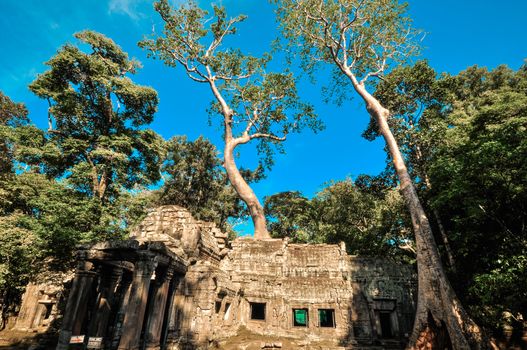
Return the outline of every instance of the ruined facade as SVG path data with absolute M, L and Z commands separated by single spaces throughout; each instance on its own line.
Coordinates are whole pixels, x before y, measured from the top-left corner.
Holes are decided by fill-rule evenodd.
M 209 348 L 236 349 L 338 349 L 359 348 L 363 349 L 402 348 L 411 330 L 414 311 L 415 276 L 411 268 L 383 260 L 354 257 L 347 254 L 344 245 L 311 245 L 290 243 L 287 239 L 255 240 L 248 238 L 239 238 L 228 244 L 226 235 L 212 224 L 195 220 L 185 209 L 174 206 L 165 206 L 152 211 L 132 233 L 129 241 L 102 243 L 81 248 L 78 253 L 78 265 L 70 290 L 63 318 L 57 349 L 61 350 L 78 346 L 109 349 L 186 349 Z

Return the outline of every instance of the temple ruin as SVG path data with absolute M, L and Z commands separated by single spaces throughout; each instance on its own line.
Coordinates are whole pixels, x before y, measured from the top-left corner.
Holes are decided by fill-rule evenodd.
M 194 349 L 402 349 L 411 331 L 415 309 L 416 278 L 411 267 L 380 259 L 364 258 L 347 255 L 344 245 L 315 244 L 311 245 L 290 243 L 287 239 L 256 240 L 241 237 L 227 243 L 227 236 L 212 224 L 195 220 L 186 209 L 175 206 L 164 206 L 151 211 L 127 241 L 107 242 L 81 247 L 77 254 L 77 267 L 68 293 L 66 306 L 61 321 L 57 350 L 84 348 L 115 350 Z M 38 291 L 37 287 L 29 287 L 24 298 L 23 315 L 19 315 L 20 328 L 42 327 L 43 320 L 57 317 L 55 294 Z

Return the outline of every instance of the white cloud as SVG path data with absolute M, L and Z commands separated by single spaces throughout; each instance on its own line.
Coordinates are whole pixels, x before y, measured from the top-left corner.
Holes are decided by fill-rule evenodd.
M 115 13 L 124 14 L 135 20 L 139 19 L 142 15 L 137 8 L 140 3 L 145 0 L 110 0 L 108 9 L 109 13 Z

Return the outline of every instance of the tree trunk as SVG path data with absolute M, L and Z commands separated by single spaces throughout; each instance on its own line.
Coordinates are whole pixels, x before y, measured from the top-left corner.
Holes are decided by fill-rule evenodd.
M 357 92 L 364 100 L 368 111 L 378 124 L 380 132 L 387 144 L 400 184 L 400 190 L 410 213 L 416 242 L 418 275 L 418 294 L 417 309 L 412 333 L 407 349 L 489 349 L 489 344 L 483 340 L 481 330 L 471 319 L 465 311 L 450 284 L 444 271 L 435 241 L 432 232 L 430 224 L 421 204 L 396 141 L 387 123 L 389 111 L 380 104 L 350 72 L 348 76 Z
M 249 209 L 252 219 L 254 227 L 254 239 L 266 239 L 271 238 L 267 230 L 266 221 L 263 208 L 260 203 L 254 192 L 243 178 L 236 165 L 234 159 L 234 150 L 238 145 L 248 143 L 250 139 L 246 132 L 242 137 L 237 138 L 233 138 L 232 127 L 232 120 L 233 112 L 222 96 L 215 83 L 215 79 L 210 76 L 208 80 L 213 93 L 220 105 L 224 119 L 224 139 L 225 143 L 224 156 L 224 167 L 227 173 L 228 178 L 238 195 L 246 204 Z M 206 70 L 210 73 L 210 69 L 208 66 Z
M 448 266 L 450 267 L 451 271 L 456 272 L 456 268 L 455 261 L 449 242 L 447 234 L 437 209 L 432 208 L 432 212 L 436 221 L 441 237 L 445 251 L 447 259 Z M 425 183 L 429 191 L 431 188 L 431 183 L 429 177 L 425 171 L 424 177 Z
M 224 166 L 228 177 L 231 184 L 234 188 L 238 195 L 246 204 L 249 209 L 254 226 L 254 239 L 266 239 L 271 238 L 268 232 L 263 208 L 254 192 L 243 178 L 236 165 L 233 157 L 234 151 L 238 143 L 231 141 L 230 142 L 226 142 L 224 154 Z
M 451 270 L 451 271 L 455 273 L 457 271 L 453 254 L 450 245 L 446 231 L 442 223 L 442 221 L 437 210 L 434 207 L 433 212 L 434 216 L 439 229 L 440 234 L 443 242 L 443 246 L 444 246 L 448 264 Z

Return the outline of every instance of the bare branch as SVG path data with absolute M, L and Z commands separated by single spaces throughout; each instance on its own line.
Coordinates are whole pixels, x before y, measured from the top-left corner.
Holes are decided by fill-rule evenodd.
M 267 138 L 275 141 L 279 141 L 281 142 L 286 140 L 286 135 L 279 137 L 275 135 L 267 133 L 256 133 L 251 135 L 250 134 L 250 139 L 263 138 Z

